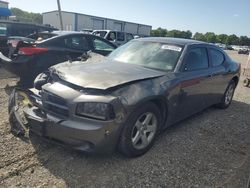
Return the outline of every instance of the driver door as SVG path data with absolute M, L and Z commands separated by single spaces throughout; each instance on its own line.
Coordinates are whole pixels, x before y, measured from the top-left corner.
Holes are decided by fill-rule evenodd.
M 209 62 L 208 55 L 206 47 L 196 47 L 189 49 L 183 63 L 180 83 L 180 88 L 178 113 L 176 115 L 178 120 L 185 118 L 191 115 L 200 111 L 209 105 L 209 92 L 211 88 L 210 79 L 210 75 L 211 75 L 209 67 L 210 67 Z

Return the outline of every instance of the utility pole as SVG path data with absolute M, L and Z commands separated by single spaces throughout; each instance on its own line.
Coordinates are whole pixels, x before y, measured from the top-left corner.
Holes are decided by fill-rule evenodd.
M 59 14 L 60 24 L 61 30 L 63 30 L 63 25 L 62 16 L 61 9 L 60 0 L 57 0 L 58 10 Z

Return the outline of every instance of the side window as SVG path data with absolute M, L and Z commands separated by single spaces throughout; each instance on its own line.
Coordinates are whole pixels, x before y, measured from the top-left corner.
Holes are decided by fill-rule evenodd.
M 193 71 L 201 69 L 204 69 L 209 67 L 208 58 L 207 52 L 205 48 L 195 48 L 190 50 L 187 56 L 185 66 L 185 71 Z
M 122 32 L 117 32 L 117 41 L 124 41 L 125 39 L 125 34 Z
M 64 41 L 65 47 L 77 50 L 89 50 L 90 48 L 86 37 L 82 36 L 71 36 L 64 39 Z
M 116 33 L 114 32 L 110 32 L 107 37 L 107 40 L 112 41 L 116 40 Z
M 126 35 L 127 41 L 131 41 L 130 40 L 134 39 L 133 35 L 129 33 L 126 33 Z
M 212 64 L 213 66 L 217 66 L 221 65 L 224 61 L 224 56 L 220 51 L 213 49 L 209 49 L 211 57 Z
M 99 39 L 95 38 L 93 40 L 94 49 L 97 50 L 101 50 L 110 51 L 114 50 L 114 47 L 107 43 Z
M 59 37 L 52 40 L 49 40 L 45 42 L 44 43 L 51 46 L 55 47 L 64 48 L 66 47 L 65 42 L 66 39 L 61 37 Z

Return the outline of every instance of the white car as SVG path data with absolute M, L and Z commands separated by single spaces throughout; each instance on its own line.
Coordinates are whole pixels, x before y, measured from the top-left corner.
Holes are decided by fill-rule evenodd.
M 122 45 L 131 40 L 135 38 L 134 37 L 133 34 L 119 31 L 107 30 L 95 30 L 91 33 L 93 34 L 101 37 L 104 38 L 109 41 L 117 45 L 118 46 Z

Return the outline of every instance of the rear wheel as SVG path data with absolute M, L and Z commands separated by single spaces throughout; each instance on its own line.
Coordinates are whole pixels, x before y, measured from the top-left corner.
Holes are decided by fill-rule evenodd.
M 248 87 L 250 84 L 250 80 L 247 78 L 245 78 L 243 82 L 243 86 Z
M 231 80 L 226 90 L 222 99 L 220 103 L 216 105 L 218 108 L 225 109 L 229 107 L 232 101 L 234 93 L 236 86 L 236 84 L 234 80 Z
M 119 151 L 129 157 L 134 157 L 142 155 L 148 151 L 152 146 L 154 142 L 158 132 L 162 118 L 159 110 L 156 105 L 152 103 L 149 103 L 135 110 L 135 111 L 129 118 L 124 126 L 121 137 L 119 143 Z

